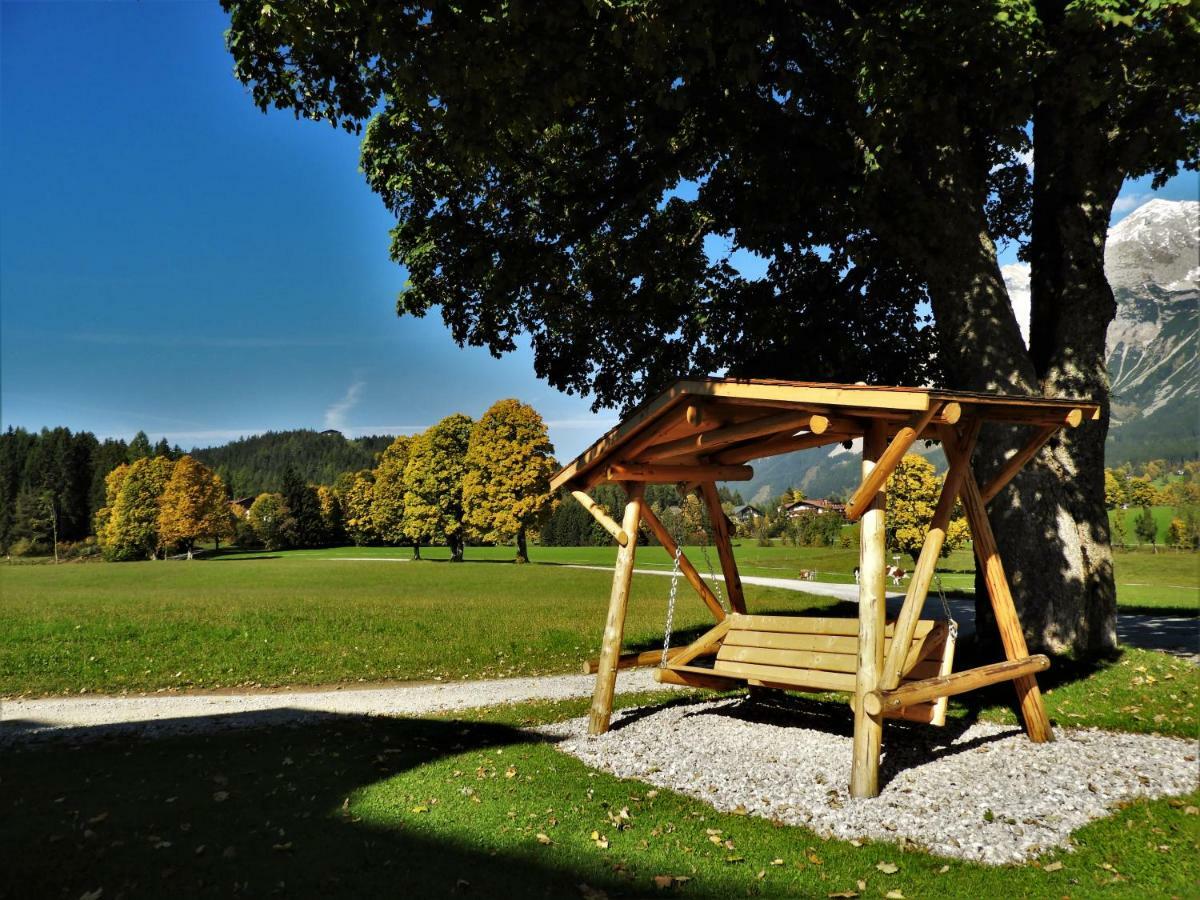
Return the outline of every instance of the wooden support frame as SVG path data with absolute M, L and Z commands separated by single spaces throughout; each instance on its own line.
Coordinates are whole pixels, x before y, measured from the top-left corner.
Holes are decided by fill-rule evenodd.
M 887 479 L 920 434 L 946 404 L 930 404 L 928 409 L 911 417 L 887 446 L 846 505 L 845 514 L 848 521 L 858 521 Z M 879 428 L 881 423 L 875 422 L 871 428 Z
M 629 543 L 629 536 L 585 491 L 578 489 L 572 489 L 571 494 L 616 541 L 622 548 Z
M 753 469 L 747 465 L 724 466 L 699 464 L 685 465 L 663 465 L 653 464 L 623 463 L 610 465 L 607 470 L 607 478 L 611 481 L 628 481 L 662 483 L 666 484 L 684 481 L 750 481 L 753 477 Z
M 589 733 L 594 735 L 606 732 L 610 724 L 617 672 L 637 545 L 636 539 L 632 539 L 618 549 L 604 635 L 599 660 L 597 676 L 589 718 Z M 635 536 L 644 505 L 644 484 L 637 483 L 627 486 L 627 501 L 624 512 L 622 527 L 626 534 Z
M 981 495 L 985 504 L 991 501 L 1041 449 L 1050 438 L 1060 429 L 1058 425 L 1040 427 L 1031 439 L 1010 458 L 1006 462 L 981 491 Z
M 969 468 L 970 460 L 963 442 L 956 429 L 948 427 L 942 430 L 944 450 L 951 465 L 964 469 L 960 494 L 972 534 L 977 563 L 982 571 L 1006 656 L 1009 661 L 1029 658 L 1029 653 L 980 490 Z M 1054 736 L 1034 673 L 1029 673 L 1016 678 L 1014 682 L 1024 725 L 1030 740 L 1036 743 L 1052 741 Z
M 743 590 L 733 551 L 729 523 L 722 507 L 715 482 L 703 482 L 699 488 L 706 504 L 725 583 L 726 592 L 733 613 L 747 613 Z
M 828 420 L 824 415 L 792 412 L 766 416 L 650 446 L 639 455 L 650 462 L 687 454 L 710 453 L 723 446 L 783 432 L 792 433 L 804 429 L 816 434 L 823 433 L 828 426 Z
M 1007 660 L 944 676 L 909 682 L 893 690 L 866 695 L 865 705 L 868 712 L 877 715 L 881 713 L 895 711 L 905 707 L 970 691 L 1003 681 L 1012 680 L 1046 670 L 1050 664 L 1048 657 L 1041 654 L 1014 660 Z
M 881 489 L 885 480 L 871 477 L 885 455 L 886 423 L 878 421 L 872 423 L 864 437 L 862 460 L 863 485 L 875 484 L 861 515 L 858 642 L 855 687 L 853 756 L 850 786 L 851 796 L 861 798 L 876 797 L 879 792 L 879 771 L 883 720 L 880 714 L 871 715 L 865 708 L 864 698 L 878 690 L 882 667 L 886 624 L 886 590 L 885 579 L 886 549 L 885 526 L 886 498 Z
M 662 655 L 661 649 L 641 652 L 620 654 L 617 661 L 617 670 L 653 666 L 657 666 L 661 663 Z M 595 657 L 584 662 L 582 666 L 582 674 L 596 674 L 599 670 L 599 658 Z M 676 647 L 669 650 L 667 655 L 669 661 L 682 654 L 686 647 Z
M 852 433 L 827 431 L 820 434 L 808 433 L 794 436 L 790 435 L 744 446 L 734 446 L 716 453 L 709 457 L 711 462 L 719 464 L 741 464 L 754 459 L 843 442 L 856 436 Z
M 680 552 L 679 557 L 680 570 L 718 622 L 726 618 L 725 612 L 715 594 L 704 581 L 701 575 L 684 553 Z M 649 506 L 643 505 L 641 512 L 642 519 L 662 545 L 667 554 L 673 558 L 677 551 L 677 543 Z
M 911 641 L 931 584 L 942 549 L 947 529 L 956 504 L 965 470 L 964 466 L 951 466 L 944 479 L 943 488 L 932 518 L 895 627 L 897 638 L 892 644 L 885 661 L 880 684 L 885 691 L 899 686 L 903 667 L 906 663 L 905 652 Z M 979 429 L 977 420 L 967 430 L 965 451 L 969 460 Z

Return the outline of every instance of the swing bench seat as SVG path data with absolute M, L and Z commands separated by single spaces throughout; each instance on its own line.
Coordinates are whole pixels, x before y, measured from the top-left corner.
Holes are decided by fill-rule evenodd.
M 731 689 L 744 685 L 791 690 L 854 693 L 856 685 L 858 634 L 858 619 L 822 617 L 750 615 L 734 613 L 669 659 L 667 665 L 654 672 L 658 682 L 714 689 Z M 947 675 L 952 671 L 954 640 L 949 623 L 920 619 L 901 672 L 901 684 Z M 887 712 L 886 716 L 939 725 L 944 725 L 947 697 L 916 704 Z M 885 632 L 885 655 L 890 648 L 895 623 L 889 622 Z

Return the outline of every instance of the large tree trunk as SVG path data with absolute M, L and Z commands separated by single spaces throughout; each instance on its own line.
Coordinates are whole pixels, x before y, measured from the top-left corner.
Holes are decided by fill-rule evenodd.
M 516 562 L 521 563 L 528 563 L 527 538 L 525 525 L 521 525 L 517 533 L 516 540 L 517 549 Z
M 1048 596 L 1045 616 L 1046 646 L 1094 655 L 1116 647 L 1116 600 L 1108 517 L 1104 499 L 1104 448 L 1109 425 L 1109 381 L 1106 362 L 1106 334 L 1117 308 L 1104 271 L 1104 249 L 1111 210 L 1124 176 L 1112 157 L 1104 120 L 1079 108 L 1078 92 L 1059 89 L 1065 75 L 1054 62 L 1043 76 L 1034 115 L 1035 150 L 1031 239 L 1031 313 L 1030 354 L 1044 395 L 1082 397 L 1101 404 L 1101 418 L 1068 432 L 1040 454 L 1037 467 L 994 504 L 993 516 L 1002 526 L 1005 543 L 1028 542 L 1037 536 L 1022 527 L 1020 511 L 1039 501 L 1057 525 L 1055 537 L 1062 542 L 1066 566 L 1044 573 L 1055 589 Z
M 1108 551 L 1107 518 L 1103 503 L 1103 423 L 1086 422 L 1078 435 L 1053 443 L 990 506 L 989 513 L 1028 644 L 1036 651 L 1091 653 L 1114 645 L 1111 559 Z M 964 202 L 946 204 L 940 226 L 929 236 L 925 267 L 938 328 L 941 358 L 950 388 L 1021 394 L 1076 394 L 1094 397 L 1096 392 L 1042 380 L 1021 336 L 979 205 L 964 197 Z M 1028 429 L 989 426 L 980 439 L 973 466 L 981 484 L 1028 436 Z M 1094 327 L 1076 321 L 1059 349 L 1063 360 L 1092 352 Z M 977 632 L 984 643 L 997 642 L 995 623 L 983 584 L 976 580 Z M 1103 366 L 1103 333 L 1100 329 L 1100 357 Z M 1088 297 L 1081 291 L 1076 302 L 1083 303 Z

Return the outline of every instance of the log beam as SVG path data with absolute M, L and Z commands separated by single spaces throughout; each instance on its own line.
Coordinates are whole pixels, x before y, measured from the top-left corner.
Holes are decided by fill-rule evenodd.
M 823 415 L 804 413 L 785 413 L 757 418 L 750 421 L 715 429 L 650 446 L 639 455 L 643 460 L 654 461 L 687 454 L 707 454 L 727 445 L 783 432 L 789 435 L 804 428 L 815 434 L 823 433 L 828 425 L 828 419 Z
M 1008 660 L 952 674 L 906 683 L 893 690 L 873 693 L 865 696 L 865 707 L 868 713 L 875 715 L 898 710 L 904 707 L 955 695 L 974 690 L 1003 681 L 1012 680 L 1046 670 L 1050 664 L 1048 657 L 1040 654 L 1020 659 Z
M 577 489 L 572 489 L 571 494 L 617 542 L 622 548 L 629 543 L 629 535 L 584 491 Z
M 701 486 L 701 493 L 706 504 L 725 583 L 726 590 L 732 612 L 745 614 L 747 610 L 742 586 L 733 551 L 728 519 L 725 514 L 714 482 L 704 482 Z
M 847 504 L 845 512 L 847 520 L 853 522 L 861 517 L 888 477 L 911 447 L 913 443 L 930 422 L 942 409 L 943 404 L 931 404 L 927 410 L 913 415 L 904 426 L 900 428 Z M 872 425 L 872 429 L 884 426 L 880 423 Z
M 752 460 L 841 442 L 852 439 L 855 435 L 848 433 L 827 431 L 820 434 L 808 433 L 794 436 L 790 435 L 728 448 L 712 455 L 709 459 L 716 464 L 740 464 Z
M 683 481 L 750 481 L 753 477 L 753 469 L 748 465 L 724 466 L 697 464 L 693 465 L 664 465 L 629 463 L 610 465 L 607 470 L 607 478 L 611 481 L 626 481 L 664 483 L 671 483 Z
M 961 484 L 960 496 L 972 532 L 974 551 L 985 582 L 1006 656 L 1009 661 L 1023 659 L 1030 656 L 983 500 L 974 476 L 969 470 L 969 456 L 955 429 L 946 427 L 943 431 L 943 446 L 951 466 L 967 469 Z M 1025 727 L 1030 740 L 1036 743 L 1051 741 L 1054 736 L 1034 674 L 1030 673 L 1016 678 L 1014 682 Z
M 591 709 L 589 716 L 589 734 L 605 733 L 610 725 L 617 672 L 635 558 L 637 542 L 634 538 L 618 549 L 610 598 Z M 635 537 L 644 504 L 644 484 L 632 484 L 627 487 L 627 500 L 621 529 Z
M 943 546 L 948 526 L 957 500 L 965 470 L 965 466 L 951 466 L 943 482 L 943 487 L 907 590 L 906 596 L 895 625 L 895 637 L 887 654 L 881 678 L 883 690 L 892 690 L 898 686 L 906 659 L 906 654 L 914 635 Z M 967 452 L 968 458 L 978 434 L 978 421 L 969 428 L 967 439 Z
M 617 661 L 617 669 L 620 670 L 660 665 L 662 657 L 661 649 L 641 652 L 620 654 Z M 596 674 L 599 670 L 599 657 L 586 660 L 582 666 L 583 674 Z M 679 656 L 687 649 L 685 645 L 680 647 L 672 648 L 668 651 L 668 662 Z
M 679 557 L 680 570 L 719 623 L 727 616 L 715 594 L 708 586 L 686 555 L 680 552 Z M 673 537 L 648 505 L 643 505 L 641 512 L 642 519 L 662 545 L 670 557 L 674 559 L 677 549 L 677 545 Z
M 1031 439 L 1010 458 L 1005 463 L 992 479 L 981 490 L 981 495 L 985 504 L 991 501 L 1040 450 L 1044 445 L 1059 429 L 1059 425 L 1049 425 L 1038 429 Z

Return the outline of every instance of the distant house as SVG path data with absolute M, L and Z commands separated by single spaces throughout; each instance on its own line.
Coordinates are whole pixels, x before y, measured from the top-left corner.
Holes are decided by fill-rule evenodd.
M 763 516 L 762 511 L 750 504 L 746 504 L 736 507 L 732 511 L 732 518 L 743 523 L 751 523 L 755 520 Z
M 811 498 L 799 500 L 785 506 L 785 510 L 789 518 L 795 517 L 803 513 L 815 510 L 819 514 L 831 512 L 842 514 L 845 510 L 845 505 L 831 500 Z

